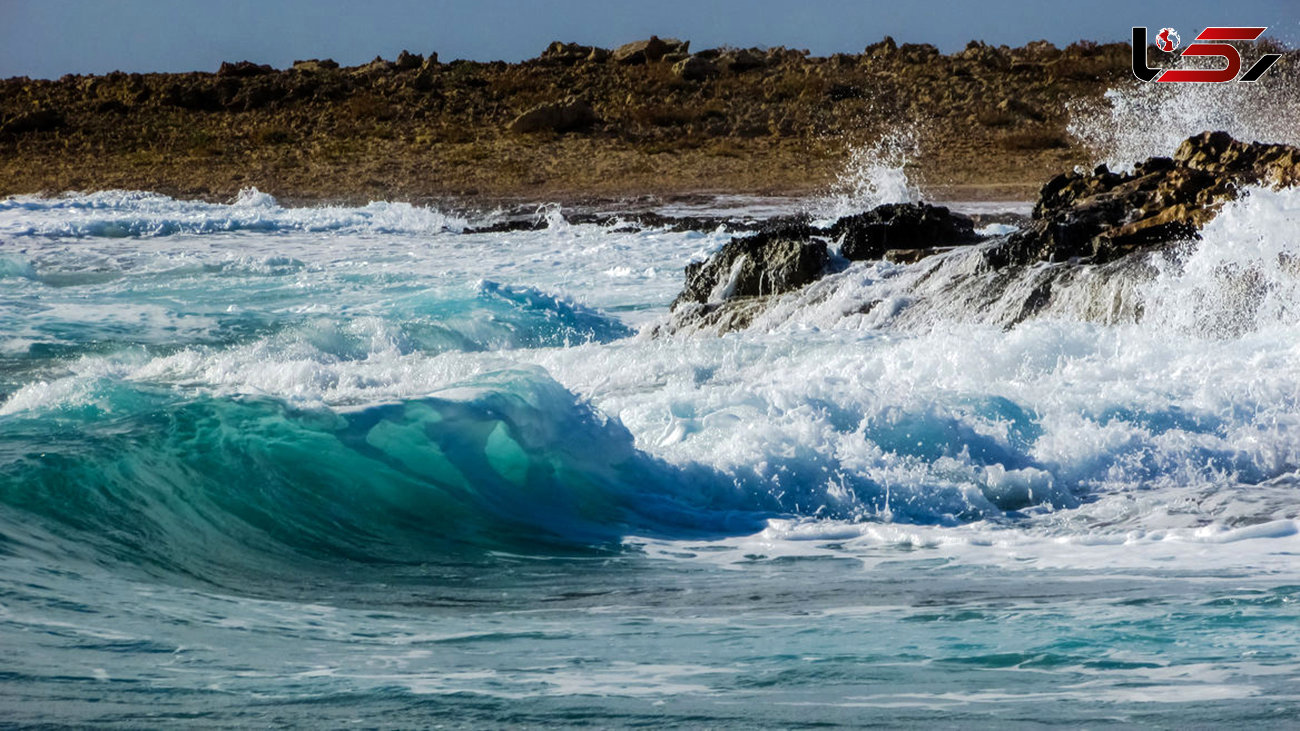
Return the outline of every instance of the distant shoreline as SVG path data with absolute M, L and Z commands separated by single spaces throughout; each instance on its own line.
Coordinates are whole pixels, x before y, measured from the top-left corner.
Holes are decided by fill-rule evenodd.
M 1098 101 L 1106 89 L 1128 83 L 1128 45 L 1079 42 L 1063 50 L 1041 41 L 1016 49 L 975 43 L 948 56 L 925 44 L 873 43 L 859 53 L 817 58 L 791 49 L 710 49 L 694 52 L 683 41 L 652 39 L 613 50 L 556 42 L 537 58 L 517 64 L 452 61 L 409 54 L 348 69 L 323 60 L 302 61 L 283 71 L 246 62 L 228 63 L 215 73 L 74 75 L 53 81 L 11 79 L 0 81 L 0 195 L 127 189 L 150 190 L 182 198 L 226 200 L 250 186 L 294 203 L 463 200 L 570 201 L 711 193 L 805 196 L 826 192 L 844 172 L 852 150 L 909 129 L 909 175 L 936 199 L 1027 200 L 1049 176 L 1089 160 L 1089 154 L 1066 131 L 1069 101 Z

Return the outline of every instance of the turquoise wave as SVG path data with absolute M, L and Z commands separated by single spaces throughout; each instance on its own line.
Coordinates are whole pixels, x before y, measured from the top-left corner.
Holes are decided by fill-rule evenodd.
M 450 554 L 487 551 L 609 550 L 626 534 L 711 535 L 758 530 L 765 515 L 758 507 L 724 499 L 729 486 L 705 469 L 676 467 L 637 451 L 630 433 L 618 422 L 602 417 L 538 370 L 501 372 L 441 396 L 384 404 L 349 412 L 296 409 L 280 401 L 242 398 L 199 398 L 178 404 L 168 392 L 115 383 L 100 401 L 112 406 L 2 419 L 7 436 L 0 459 L 0 512 L 9 513 L 1 525 L 22 524 L 31 515 L 62 539 L 58 548 L 42 544 L 41 551 L 67 550 L 201 578 L 282 571 L 301 560 L 404 564 L 443 560 Z M 21 543 L 20 532 L 0 527 L 0 544 Z

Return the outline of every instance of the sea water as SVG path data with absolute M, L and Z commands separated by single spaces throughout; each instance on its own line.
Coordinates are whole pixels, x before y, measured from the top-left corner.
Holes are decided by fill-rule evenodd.
M 1091 268 L 1065 276 L 1048 264 L 999 279 L 978 267 L 979 250 L 955 251 L 911 265 L 861 262 L 776 302 L 745 332 L 662 334 L 685 265 L 718 249 L 732 234 L 569 223 L 553 208 L 539 210 L 540 230 L 473 234 L 490 216 L 379 202 L 361 207 L 287 207 L 254 190 L 219 205 L 132 191 L 8 198 L 0 209 L 0 724 L 301 727 L 668 726 L 733 728 L 892 725 L 1289 726 L 1300 717 L 1300 192 L 1253 189 L 1193 241 L 1140 267 Z M 842 196 L 826 202 L 724 199 L 712 207 L 739 217 L 799 211 L 827 216 L 855 202 Z M 1058 278 L 1051 306 L 1025 319 L 1012 304 L 1044 278 Z M 845 190 L 860 197 L 913 195 L 894 173 Z

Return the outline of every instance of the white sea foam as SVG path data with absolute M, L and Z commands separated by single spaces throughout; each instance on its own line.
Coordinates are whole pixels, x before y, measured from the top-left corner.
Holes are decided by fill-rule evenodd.
M 184 233 L 195 234 L 228 231 L 283 232 L 290 231 L 401 234 L 425 234 L 464 229 L 466 221 L 431 208 L 414 206 L 408 203 L 373 202 L 363 207 L 322 206 L 295 208 L 281 206 L 274 197 L 249 187 L 228 204 L 178 200 L 160 194 L 125 191 L 107 191 L 88 194 L 67 194 L 58 197 L 16 196 L 0 200 L 0 235 L 19 236 L 102 237 L 110 238 L 167 236 Z

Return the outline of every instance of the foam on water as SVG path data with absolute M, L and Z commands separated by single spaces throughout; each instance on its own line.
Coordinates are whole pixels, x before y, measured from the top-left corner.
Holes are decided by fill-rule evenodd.
M 169 236 L 182 233 L 197 234 L 228 231 L 285 232 L 292 231 L 394 234 L 420 234 L 463 229 L 467 221 L 434 210 L 405 203 L 373 202 L 361 208 L 339 207 L 284 208 L 273 197 L 254 188 L 244 188 L 230 204 L 181 201 L 160 194 L 125 191 L 106 191 L 87 194 L 66 194 L 60 197 L 14 196 L 0 201 L 0 235 L 19 236 L 100 237 L 116 238 Z

